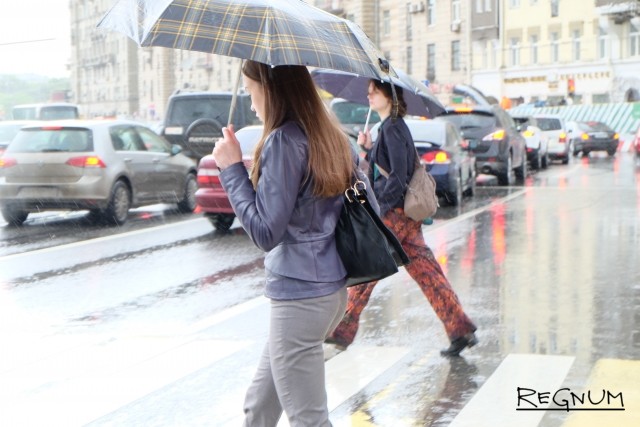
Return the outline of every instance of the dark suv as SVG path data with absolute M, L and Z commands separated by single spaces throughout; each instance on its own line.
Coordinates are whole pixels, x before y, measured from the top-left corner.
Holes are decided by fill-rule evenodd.
M 212 152 L 214 144 L 222 135 L 222 127 L 228 124 L 229 115 L 232 98 L 232 92 L 196 92 L 176 91 L 169 99 L 167 110 L 161 131 L 161 135 L 171 142 L 183 146 L 183 153 L 197 160 Z M 233 123 L 236 130 L 248 125 L 258 124 L 259 121 L 255 113 L 251 111 L 251 101 L 248 94 L 240 93 L 237 97 L 236 105 L 233 116 Z
M 515 182 L 515 178 L 523 181 L 527 174 L 527 164 L 526 143 L 524 138 L 517 129 L 513 119 L 500 107 L 496 105 L 478 105 L 470 107 L 447 108 L 445 112 L 438 117 L 453 123 L 468 142 L 469 148 L 475 155 L 477 173 L 490 174 L 496 176 L 500 185 L 509 185 Z

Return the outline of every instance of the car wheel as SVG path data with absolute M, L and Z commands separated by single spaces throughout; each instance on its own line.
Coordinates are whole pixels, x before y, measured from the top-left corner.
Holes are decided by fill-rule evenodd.
M 206 216 L 215 228 L 220 231 L 228 231 L 231 227 L 233 223 L 235 218 L 235 214 L 207 214 Z
M 468 184 L 468 188 L 463 192 L 463 195 L 471 197 L 475 195 L 476 191 L 476 179 L 475 168 L 471 173 Z
M 450 206 L 460 206 L 462 202 L 462 184 L 460 176 L 455 179 L 453 188 L 449 191 L 445 193 L 445 198 Z
M 523 153 L 522 161 L 521 166 L 517 167 L 515 170 L 515 175 L 518 180 L 523 181 L 526 179 L 528 170 L 527 164 L 526 153 Z
M 505 172 L 501 173 L 497 175 L 499 185 L 507 186 L 513 184 L 515 180 L 515 178 L 512 167 L 512 157 L 511 159 L 512 154 L 511 153 L 507 159 L 506 169 Z
M 180 212 L 185 213 L 190 213 L 194 211 L 196 207 L 196 203 L 195 194 L 198 187 L 196 179 L 193 173 L 187 175 L 184 194 L 182 199 L 177 205 Z
M 542 155 L 541 161 L 541 165 L 542 169 L 547 169 L 549 165 L 549 158 L 548 153 L 545 153 L 543 157 Z
M 538 150 L 535 157 L 531 161 L 531 167 L 533 170 L 537 170 L 540 169 L 541 165 L 541 155 L 540 150 Z
M 615 149 L 608 149 L 607 152 L 609 156 L 613 156 L 615 155 L 617 150 Z
M 10 207 L 2 207 L 2 214 L 7 223 L 12 226 L 22 226 L 24 222 L 25 222 L 27 218 L 29 213 L 25 211 L 18 209 Z
M 131 192 L 128 186 L 122 181 L 117 181 L 114 185 L 112 190 L 110 199 L 107 207 L 102 214 L 104 220 L 108 223 L 116 225 L 121 225 L 125 223 L 127 219 L 129 210 L 131 203 Z

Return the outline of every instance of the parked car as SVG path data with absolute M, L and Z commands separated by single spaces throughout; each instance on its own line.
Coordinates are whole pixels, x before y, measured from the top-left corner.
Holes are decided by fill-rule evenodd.
M 17 134 L 21 128 L 25 126 L 31 124 L 35 124 L 39 121 L 25 120 L 9 120 L 7 121 L 0 121 L 0 157 L 3 154 L 9 144 Z
M 569 161 L 572 145 L 567 136 L 566 122 L 560 115 L 534 115 L 540 129 L 548 137 L 548 156 L 550 160 L 560 160 L 563 164 L 567 164 Z
M 532 168 L 536 170 L 541 169 L 547 169 L 549 161 L 548 154 L 548 136 L 542 132 L 535 117 L 529 116 L 525 116 L 511 115 L 516 124 L 518 129 L 525 139 L 526 143 L 527 158 Z
M 573 155 L 576 156 L 581 152 L 585 157 L 592 151 L 606 151 L 609 156 L 615 156 L 619 142 L 619 134 L 604 123 L 596 121 L 581 122 L 579 121 L 572 121 L 567 123 L 567 133 L 573 147 Z
M 226 231 L 232 226 L 235 218 L 234 212 L 227 195 L 222 186 L 219 179 L 219 172 L 213 155 L 206 155 L 200 159 L 197 171 L 197 178 L 198 188 L 195 194 L 196 203 L 200 208 L 203 213 L 217 230 Z M 243 161 L 248 169 L 251 165 L 253 160 L 253 151 L 263 132 L 263 125 L 253 125 L 244 127 L 236 132 L 236 137 L 240 143 L 243 156 Z
M 169 99 L 164 121 L 159 132 L 170 142 L 182 146 L 184 153 L 197 161 L 204 156 L 210 154 L 216 141 L 222 136 L 222 127 L 228 124 L 230 108 L 233 95 L 231 92 L 202 92 L 176 91 Z M 244 92 L 237 95 L 236 105 L 233 116 L 233 123 L 236 131 L 245 126 L 259 124 L 259 120 L 251 108 L 251 101 L 249 95 Z
M 527 174 L 527 160 L 525 139 L 518 131 L 512 118 L 498 105 L 478 105 L 470 107 L 447 108 L 437 119 L 445 120 L 454 124 L 468 142 L 470 151 L 475 155 L 477 173 L 496 175 L 499 185 L 509 185 L 515 182 L 515 178 L 523 181 Z
M 444 198 L 449 205 L 458 206 L 462 203 L 463 195 L 474 196 L 476 189 L 476 158 L 469 150 L 468 143 L 453 124 L 444 120 L 413 120 L 407 119 L 406 122 L 412 135 L 414 142 L 422 163 L 426 164 L 427 169 L 436 181 L 436 192 L 438 196 Z
M 181 212 L 191 212 L 195 209 L 196 175 L 196 161 L 181 154 L 181 147 L 170 143 L 147 127 L 135 122 L 120 120 L 71 120 L 66 121 L 55 121 L 23 127 L 9 145 L 4 155 L 0 160 L 0 207 L 5 220 L 13 225 L 22 225 L 29 213 L 47 210 L 89 210 L 91 218 L 113 224 L 123 224 L 127 219 L 128 209 L 155 203 L 176 203 Z

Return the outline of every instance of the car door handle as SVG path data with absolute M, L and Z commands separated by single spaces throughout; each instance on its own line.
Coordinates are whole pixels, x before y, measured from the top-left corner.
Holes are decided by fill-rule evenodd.
M 154 163 L 159 163 L 160 161 L 160 159 L 159 158 L 155 158 L 151 161 Z
M 123 161 L 127 163 L 131 163 L 132 162 L 132 158 L 124 158 Z

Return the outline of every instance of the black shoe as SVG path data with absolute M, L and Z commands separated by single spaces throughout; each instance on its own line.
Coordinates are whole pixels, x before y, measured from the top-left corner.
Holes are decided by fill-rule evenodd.
M 449 357 L 458 357 L 461 351 L 468 347 L 472 347 L 478 343 L 478 339 L 476 337 L 474 333 L 469 333 L 462 337 L 453 340 L 449 348 L 445 349 L 440 352 L 442 356 Z

